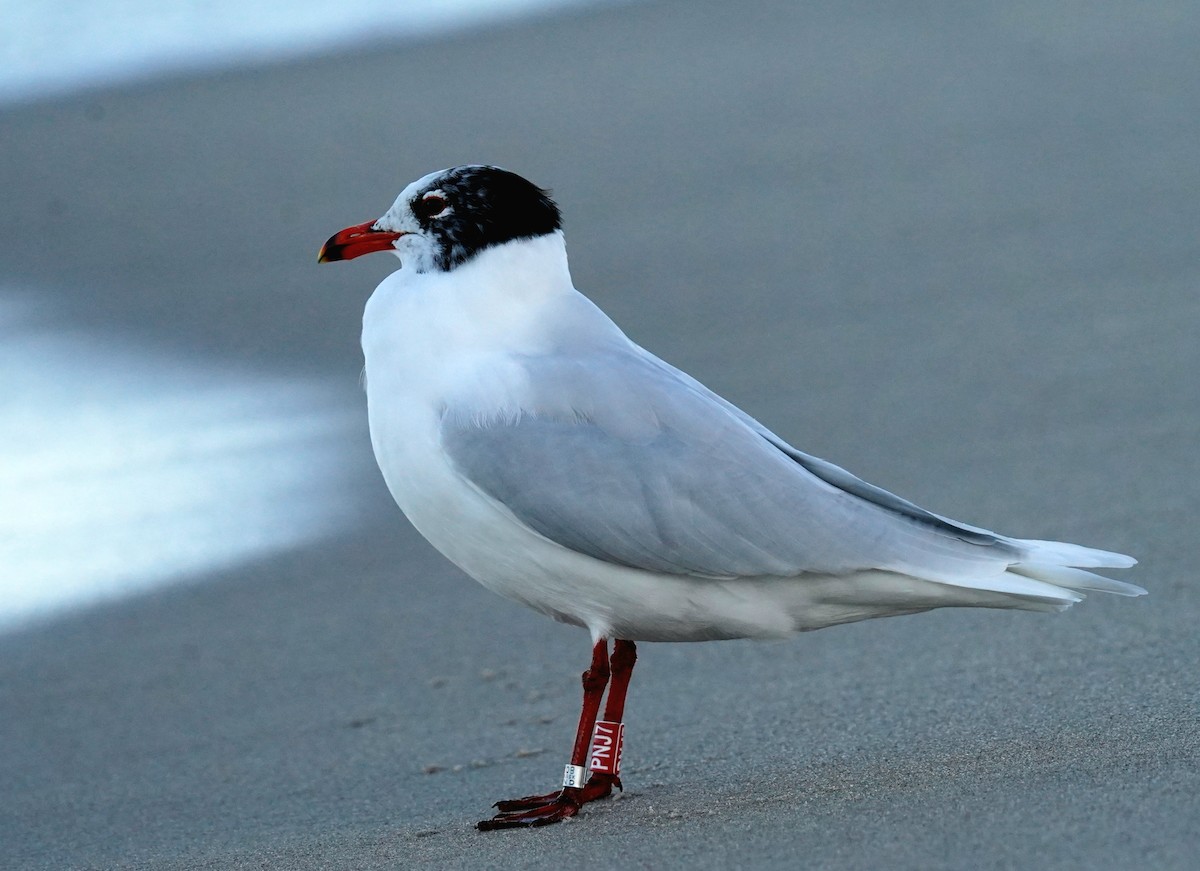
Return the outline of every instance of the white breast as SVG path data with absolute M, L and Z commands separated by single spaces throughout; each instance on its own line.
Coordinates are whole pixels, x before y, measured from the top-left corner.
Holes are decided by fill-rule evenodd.
M 593 615 L 583 616 L 570 573 L 560 562 L 576 557 L 517 522 L 504 508 L 477 491 L 452 468 L 440 444 L 440 424 L 445 413 L 486 418 L 524 407 L 529 388 L 519 357 L 545 350 L 544 320 L 560 298 L 573 293 L 561 237 L 557 234 L 485 251 L 471 262 L 449 273 L 395 273 L 382 282 L 366 306 L 362 335 L 371 437 L 376 457 L 391 494 L 415 527 L 446 556 L 487 587 L 561 620 L 587 625 L 598 622 Z

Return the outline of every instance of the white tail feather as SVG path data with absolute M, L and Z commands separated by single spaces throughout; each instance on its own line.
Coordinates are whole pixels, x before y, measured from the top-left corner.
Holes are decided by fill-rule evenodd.
M 1131 597 L 1145 595 L 1147 591 L 1136 585 L 1108 578 L 1083 569 L 1096 567 L 1125 568 L 1136 564 L 1136 560 L 1126 555 L 1063 542 L 1019 539 L 1004 539 L 1021 550 L 1018 559 L 998 574 L 984 574 L 966 577 L 938 578 L 940 582 L 959 587 L 999 593 L 1016 598 L 1016 607 L 1040 610 L 1062 610 L 1084 598 L 1084 591 L 1102 592 Z
M 1096 591 L 1131 597 L 1145 595 L 1147 591 L 1139 586 L 1107 578 L 1079 568 L 1043 563 L 1019 563 L 1010 567 L 1009 572 L 1067 589 Z
M 952 581 L 944 580 L 940 581 L 957 587 L 999 593 L 1033 600 L 1063 608 L 1082 600 L 1083 596 L 1074 590 L 1040 579 L 1027 576 L 1020 576 L 1009 571 L 971 578 L 956 578 Z

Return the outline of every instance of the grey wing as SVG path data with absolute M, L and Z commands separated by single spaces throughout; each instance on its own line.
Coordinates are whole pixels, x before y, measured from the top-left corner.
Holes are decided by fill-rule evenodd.
M 614 349 L 585 359 L 535 358 L 526 363 L 536 399 L 520 413 L 483 421 L 449 412 L 442 421 L 442 443 L 458 472 L 540 534 L 567 548 L 610 562 L 653 571 L 713 577 L 790 576 L 804 573 L 841 574 L 879 567 L 938 580 L 1004 571 L 1016 553 L 1006 539 L 945 521 L 815 458 L 795 452 L 747 416 L 655 358 Z

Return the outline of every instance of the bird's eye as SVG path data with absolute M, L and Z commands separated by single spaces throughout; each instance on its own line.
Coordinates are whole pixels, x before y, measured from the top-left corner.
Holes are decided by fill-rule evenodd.
M 416 205 L 416 211 L 419 216 L 426 217 L 435 217 L 447 209 L 448 204 L 445 198 L 438 194 L 431 193 L 422 198 Z

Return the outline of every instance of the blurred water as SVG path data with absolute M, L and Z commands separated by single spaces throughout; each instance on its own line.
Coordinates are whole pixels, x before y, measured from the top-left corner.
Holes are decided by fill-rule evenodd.
M 362 404 L 352 389 L 315 380 L 287 380 L 222 367 L 219 361 L 174 358 L 165 350 L 134 347 L 117 337 L 67 329 L 36 293 L 0 286 L 0 628 L 232 565 L 338 533 L 356 514 L 346 443 L 364 443 Z M 175 73 L 300 56 L 358 42 L 388 40 L 489 23 L 558 7 L 619 0 L 438 0 L 434 3 L 375 0 L 333 5 L 325 0 L 154 0 L 0 0 L 0 102 L 16 102 L 92 86 Z
M 362 441 L 362 409 L 352 388 L 311 380 L 286 380 L 204 366 L 157 351 L 115 345 L 112 339 L 65 329 L 34 298 L 0 290 L 0 627 L 134 591 L 295 546 L 338 531 L 355 516 L 345 447 L 350 440 Z
M 553 8 L 599 2 L 595 0 L 369 0 L 340 4 L 319 0 L 176 0 L 172 2 L 133 0 L 0 0 L 0 101 L 15 101 L 102 83 L 149 77 L 159 74 L 304 55 L 355 42 L 422 35 L 454 28 L 481 25 Z

